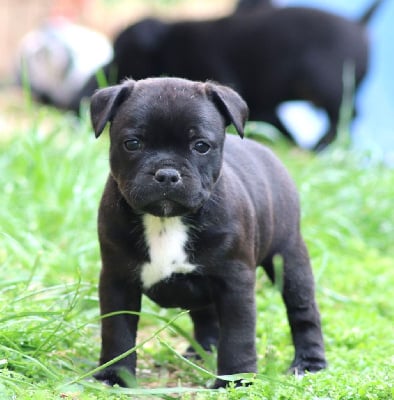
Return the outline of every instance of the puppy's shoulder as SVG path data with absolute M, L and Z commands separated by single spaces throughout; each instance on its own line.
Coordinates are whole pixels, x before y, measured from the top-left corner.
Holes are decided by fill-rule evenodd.
M 281 162 L 271 149 L 256 141 L 245 138 L 241 139 L 239 136 L 227 134 L 224 149 L 224 157 L 225 161 L 231 164 L 242 165 L 247 165 L 256 163 L 261 164 L 273 164 L 282 165 Z
M 287 169 L 282 162 L 274 153 L 271 149 L 253 140 L 247 139 L 242 139 L 234 135 L 229 135 L 226 139 L 224 153 L 224 171 L 231 171 L 228 173 L 237 175 L 243 182 L 256 184 L 260 182 L 272 188 L 280 186 L 283 191 L 287 191 L 296 192 L 295 185 Z

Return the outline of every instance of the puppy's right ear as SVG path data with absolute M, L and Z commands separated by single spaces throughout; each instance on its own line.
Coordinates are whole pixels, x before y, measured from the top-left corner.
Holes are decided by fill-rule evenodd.
M 129 80 L 122 84 L 113 86 L 98 90 L 91 98 L 90 110 L 90 114 L 93 128 L 95 133 L 95 137 L 98 138 L 103 131 L 107 123 L 112 121 L 119 107 L 130 95 L 133 89 L 135 81 Z

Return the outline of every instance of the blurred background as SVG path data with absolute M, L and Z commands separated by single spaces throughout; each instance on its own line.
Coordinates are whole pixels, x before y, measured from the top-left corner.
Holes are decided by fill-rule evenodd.
M 368 24 L 368 29 L 371 41 L 371 50 L 369 71 L 357 94 L 356 102 L 359 115 L 356 119 L 352 128 L 352 138 L 355 146 L 364 150 L 371 150 L 378 157 L 384 158 L 390 165 L 394 166 L 394 80 L 392 75 L 394 70 L 394 1 L 386 0 Z M 357 19 L 372 1 L 369 0 L 276 0 L 275 4 L 288 5 L 300 5 L 320 8 L 353 19 Z
M 235 6 L 236 0 L 0 0 L 0 82 L 3 89 L 0 93 L 0 107 L 5 105 L 10 101 L 15 101 L 15 94 L 11 95 L 7 89 L 14 80 L 16 53 L 21 40 L 27 33 L 42 25 L 46 21 L 61 17 L 104 34 L 110 41 L 124 27 L 146 16 L 154 16 L 169 20 L 214 18 L 230 14 Z M 358 115 L 352 127 L 352 142 L 354 147 L 372 152 L 378 158 L 383 159 L 394 166 L 394 80 L 391 75 L 394 70 L 394 1 L 385 0 L 368 25 L 371 42 L 371 57 L 369 71 L 357 94 Z M 336 0 L 272 0 L 275 5 L 282 6 L 299 5 L 315 7 L 333 12 L 351 19 L 357 19 L 371 3 L 372 0 L 352 0 L 348 1 Z M 291 105 L 283 111 L 283 118 L 288 120 L 288 124 L 293 125 L 297 137 L 301 146 L 306 147 L 314 138 L 315 132 L 300 132 L 296 122 L 325 125 L 324 117 L 302 104 Z M 7 119 L 1 111 L 0 130 L 6 129 Z

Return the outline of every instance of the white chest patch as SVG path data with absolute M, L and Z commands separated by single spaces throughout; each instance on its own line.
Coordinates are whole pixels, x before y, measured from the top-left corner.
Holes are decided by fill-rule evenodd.
M 187 241 L 187 228 L 182 222 L 180 217 L 161 218 L 150 215 L 146 215 L 142 218 L 145 230 L 145 238 L 149 252 L 150 262 L 143 264 L 141 272 L 141 280 L 144 288 L 148 289 L 153 285 L 169 277 L 174 273 L 181 273 L 186 274 L 191 272 L 197 267 L 188 262 L 186 253 L 184 247 Z

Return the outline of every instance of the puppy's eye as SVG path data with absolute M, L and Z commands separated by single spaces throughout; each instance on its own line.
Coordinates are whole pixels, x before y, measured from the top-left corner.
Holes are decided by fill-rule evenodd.
M 142 145 L 141 141 L 139 139 L 135 138 L 129 140 L 126 140 L 124 143 L 125 148 L 129 151 L 136 151 L 140 149 L 141 149 Z
M 196 142 L 193 148 L 194 148 L 194 150 L 201 154 L 206 154 L 210 149 L 211 148 L 209 144 L 205 142 L 201 141 L 197 141 L 199 142 Z

